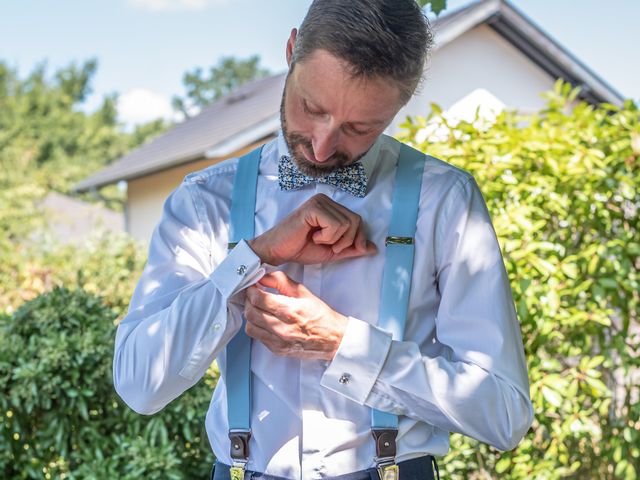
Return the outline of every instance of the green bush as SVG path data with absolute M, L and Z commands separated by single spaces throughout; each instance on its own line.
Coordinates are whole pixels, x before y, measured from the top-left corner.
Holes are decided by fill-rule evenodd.
M 502 246 L 522 330 L 528 365 L 535 419 L 531 430 L 517 450 L 503 454 L 458 435 L 452 436 L 452 450 L 443 463 L 450 479 L 494 478 L 527 479 L 586 478 L 615 478 L 636 479 L 640 472 L 640 408 L 638 383 L 640 379 L 639 296 L 640 239 L 638 229 L 640 201 L 640 111 L 630 100 L 621 108 L 605 104 L 598 108 L 575 101 L 578 92 L 559 82 L 547 96 L 548 106 L 535 117 L 503 112 L 492 124 L 480 121 L 450 125 L 435 105 L 433 118 L 407 120 L 401 139 L 473 173 L 482 190 Z
M 0 243 L 0 310 L 10 314 L 24 302 L 52 289 L 56 286 L 64 286 L 71 289 L 80 288 L 100 296 L 121 317 L 125 314 L 135 283 L 139 277 L 145 260 L 145 254 L 140 245 L 127 235 L 110 233 L 97 234 L 81 245 L 61 245 L 48 240 L 46 233 L 42 233 L 39 241 L 24 239 L 20 242 L 13 242 L 4 249 Z
M 213 460 L 204 429 L 204 418 L 215 377 L 209 376 L 159 414 L 149 417 L 138 416 L 120 401 L 113 389 L 111 366 L 116 314 L 97 297 L 79 289 L 72 291 L 62 288 L 56 288 L 26 303 L 13 314 L 0 316 L 0 476 L 7 479 L 48 478 L 117 479 L 177 479 L 206 478 Z

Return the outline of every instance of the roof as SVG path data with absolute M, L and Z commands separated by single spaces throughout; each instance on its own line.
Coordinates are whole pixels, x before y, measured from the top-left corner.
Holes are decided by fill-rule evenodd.
M 204 158 L 223 158 L 250 144 L 273 135 L 279 130 L 279 108 L 286 74 L 282 73 L 244 85 L 234 92 L 203 109 L 200 113 L 134 150 L 98 172 L 77 184 L 73 189 L 79 193 L 123 180 L 131 180 L 196 160 Z M 580 98 L 594 104 L 606 102 L 620 106 L 625 98 L 615 90 L 522 13 L 505 0 L 480 0 L 462 8 L 449 12 L 433 22 L 437 50 L 480 24 L 487 25 L 510 42 L 532 61 L 554 78 L 562 78 L 574 85 L 582 88 Z
M 124 214 L 92 204 L 53 191 L 48 193 L 40 205 L 44 213 L 51 235 L 61 243 L 80 243 L 90 237 L 90 235 L 98 231 L 125 232 L 125 223 Z
M 279 129 L 279 108 L 286 74 L 280 74 L 252 82 L 244 85 L 232 93 L 206 107 L 199 113 L 132 151 L 74 186 L 74 192 L 80 192 L 125 180 L 130 180 L 199 159 L 223 157 L 249 144 L 269 136 Z
M 507 1 L 503 0 L 481 0 L 460 9 L 453 11 L 434 22 L 436 48 L 440 48 L 469 30 L 481 24 L 487 25 L 511 43 L 532 61 L 553 78 L 562 78 L 575 86 L 581 86 L 580 98 L 594 104 L 606 102 L 617 105 L 622 105 L 624 97 L 532 21 Z

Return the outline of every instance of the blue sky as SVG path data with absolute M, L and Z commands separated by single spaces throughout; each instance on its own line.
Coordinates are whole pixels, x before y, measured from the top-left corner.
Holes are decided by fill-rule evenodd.
M 129 123 L 157 113 L 166 115 L 171 95 L 182 93 L 182 74 L 197 66 L 208 67 L 225 55 L 247 56 L 260 54 L 263 65 L 276 72 L 285 70 L 284 47 L 290 29 L 300 23 L 311 0 L 0 0 L 0 58 L 19 70 L 23 76 L 38 63 L 46 60 L 50 70 L 70 63 L 96 57 L 100 63 L 93 85 L 95 93 L 88 102 L 87 109 L 98 103 L 104 94 L 116 92 L 121 95 L 121 118 Z M 640 15 L 640 0 L 512 0 L 514 5 L 555 38 L 622 94 L 640 100 L 640 30 L 637 26 Z M 466 0 L 449 0 L 449 9 L 468 4 Z M 142 104 L 147 112 L 140 112 Z

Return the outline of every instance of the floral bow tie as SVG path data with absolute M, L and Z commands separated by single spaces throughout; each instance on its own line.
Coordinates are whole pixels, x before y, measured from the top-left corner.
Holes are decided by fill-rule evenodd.
M 363 165 L 359 161 L 339 168 L 325 176 L 316 178 L 309 177 L 301 173 L 291 160 L 289 156 L 281 156 L 278 166 L 278 172 L 279 182 L 281 190 L 295 190 L 313 182 L 323 183 L 334 186 L 357 197 L 363 198 L 366 194 L 367 184 L 367 179 Z

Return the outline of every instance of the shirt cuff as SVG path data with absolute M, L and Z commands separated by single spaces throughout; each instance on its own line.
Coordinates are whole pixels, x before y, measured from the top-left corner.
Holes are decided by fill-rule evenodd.
M 345 396 L 358 404 L 364 404 L 379 375 L 391 347 L 392 339 L 390 334 L 376 327 L 350 316 L 347 327 L 336 354 L 323 375 L 321 382 L 322 386 Z
M 225 259 L 217 266 L 210 276 L 210 279 L 225 298 L 228 299 L 240 291 L 257 282 L 265 273 L 265 269 L 261 267 L 261 260 L 243 239 L 229 253 Z

